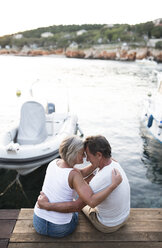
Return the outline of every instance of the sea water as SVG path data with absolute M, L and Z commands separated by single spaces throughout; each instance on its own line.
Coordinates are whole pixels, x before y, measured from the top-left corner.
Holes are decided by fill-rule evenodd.
M 144 99 L 147 97 L 147 93 L 151 91 L 155 91 L 157 87 L 157 82 L 154 76 L 155 70 L 161 72 L 162 70 L 162 64 L 152 65 L 145 65 L 134 62 L 128 62 L 101 60 L 77 59 L 54 56 L 30 57 L 6 56 L 0 56 L 0 132 L 4 132 L 9 128 L 17 123 L 20 115 L 21 104 L 32 95 L 40 99 L 44 102 L 54 102 L 57 112 L 62 112 L 69 111 L 77 114 L 79 120 L 79 124 L 85 136 L 100 134 L 105 136 L 109 141 L 112 147 L 112 155 L 121 165 L 127 174 L 131 188 L 131 207 L 162 207 L 162 145 L 146 136 L 141 131 L 141 126 L 140 121 Z M 7 208 L 33 207 L 42 185 L 45 173 L 46 166 L 44 166 L 29 175 L 19 177 L 20 183 L 15 183 L 8 188 L 7 187 L 16 178 L 16 172 L 5 170 L 0 170 L 0 193 L 5 193 L 0 195 L 0 207 Z M 17 98 L 16 91 L 21 91 L 21 96 Z

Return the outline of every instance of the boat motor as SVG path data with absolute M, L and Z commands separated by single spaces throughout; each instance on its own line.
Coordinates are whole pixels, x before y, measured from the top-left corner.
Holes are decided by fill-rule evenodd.
M 50 114 L 54 112 L 55 112 L 55 105 L 52 103 L 48 103 L 47 108 L 47 113 Z

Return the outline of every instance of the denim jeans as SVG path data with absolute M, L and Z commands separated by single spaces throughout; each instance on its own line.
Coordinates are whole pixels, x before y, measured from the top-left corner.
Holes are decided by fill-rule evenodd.
M 33 220 L 33 225 L 37 233 L 42 234 L 40 235 L 45 235 L 53 237 L 60 237 L 60 238 L 68 235 L 72 233 L 75 229 L 78 223 L 78 213 L 73 213 L 72 219 L 70 223 L 64 224 L 55 224 L 45 220 L 39 217 L 34 213 Z

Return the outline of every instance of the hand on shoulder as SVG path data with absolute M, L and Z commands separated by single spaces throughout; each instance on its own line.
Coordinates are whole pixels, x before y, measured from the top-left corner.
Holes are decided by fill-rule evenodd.
M 115 189 L 122 181 L 122 177 L 119 171 L 119 170 L 114 168 L 112 171 L 112 184 L 114 187 Z

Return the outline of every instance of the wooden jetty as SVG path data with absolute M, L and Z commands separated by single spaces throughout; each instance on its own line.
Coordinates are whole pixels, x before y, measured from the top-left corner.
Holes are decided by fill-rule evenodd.
M 46 248 L 76 248 L 74 247 L 80 248 L 84 247 L 89 248 L 107 247 L 116 248 L 150 248 L 162 248 L 162 208 L 157 208 L 153 209 L 149 208 L 139 208 L 133 209 L 132 207 L 130 217 L 126 225 L 119 230 L 111 234 L 105 234 L 97 231 L 84 215 L 83 213 L 79 213 L 79 223 L 74 233 L 64 238 L 52 238 L 40 235 L 36 233 L 33 227 L 32 223 L 33 213 L 33 209 L 9 210 L 0 210 L 0 248 Z
M 5 210 L 0 210 L 0 248 L 4 248 L 8 246 L 8 243 L 14 228 L 16 223 L 16 221 L 19 215 L 20 210 L 12 210 L 9 209 Z

